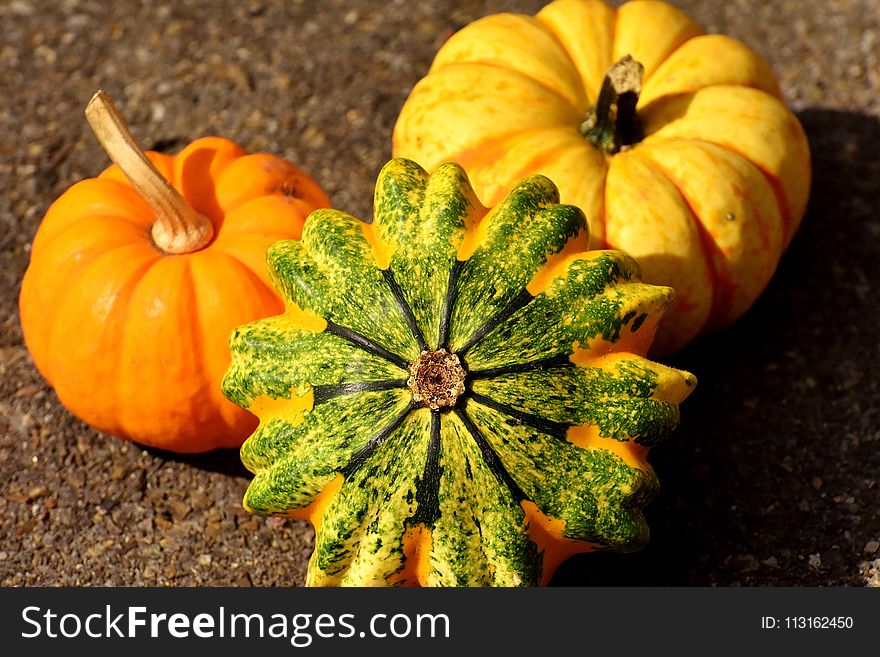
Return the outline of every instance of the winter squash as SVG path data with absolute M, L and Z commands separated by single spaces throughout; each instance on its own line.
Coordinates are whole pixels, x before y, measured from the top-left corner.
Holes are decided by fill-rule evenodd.
M 726 326 L 744 313 L 764 289 L 805 212 L 811 175 L 809 147 L 799 121 L 786 107 L 773 74 L 766 62 L 742 43 L 722 35 L 708 35 L 680 10 L 657 0 L 633 0 L 614 10 L 598 0 L 555 0 L 535 16 L 500 14 L 479 19 L 452 36 L 440 49 L 427 76 L 416 85 L 401 112 L 394 130 L 394 156 L 411 158 L 430 169 L 447 160 L 464 165 L 481 201 L 496 204 L 523 175 L 542 172 L 558 185 L 562 201 L 579 206 L 589 219 L 592 248 L 619 248 L 639 259 L 647 282 L 673 286 L 677 300 L 661 326 L 652 353 L 666 353 L 682 347 L 699 333 Z
M 317 586 L 452 585 L 534 585 L 547 581 L 559 563 L 574 553 L 597 549 L 635 550 L 648 538 L 642 508 L 658 486 L 645 454 L 678 425 L 678 404 L 694 387 L 695 377 L 643 358 L 673 290 L 640 282 L 638 264 L 618 251 L 584 251 L 588 236 L 582 211 L 559 203 L 556 187 L 544 176 L 526 177 L 490 212 L 480 205 L 459 165 L 443 164 L 430 176 L 414 162 L 396 158 L 383 168 L 376 187 L 374 223 L 365 224 L 337 210 L 317 210 L 306 221 L 301 241 L 280 241 L 268 249 L 270 273 L 287 306 L 284 313 L 237 328 L 230 338 L 232 362 L 222 384 L 225 395 L 260 418 L 259 427 L 240 449 L 243 462 L 255 474 L 243 501 L 251 512 L 310 519 L 317 532 L 306 583 Z
M 637 262 L 619 251 L 587 251 L 586 220 L 579 208 L 558 204 L 557 188 L 544 176 L 526 177 L 490 212 L 480 205 L 459 165 L 443 164 L 430 176 L 414 162 L 397 158 L 383 168 L 376 187 L 374 223 L 367 225 L 338 210 L 317 210 L 307 219 L 301 241 L 281 241 L 268 248 L 269 272 L 286 305 L 285 313 L 240 327 L 231 336 L 232 363 L 222 383 L 225 395 L 260 418 L 259 427 L 240 449 L 243 462 L 256 475 L 245 494 L 244 506 L 257 514 L 309 518 L 317 531 L 308 573 L 309 585 L 532 585 L 547 581 L 559 563 L 574 553 L 595 549 L 637 550 L 648 538 L 642 508 L 658 486 L 646 452 L 678 425 L 678 405 L 694 387 L 695 377 L 644 358 L 673 290 L 640 282 Z
M 250 154 L 232 141 L 212 136 L 193 141 L 177 157 L 140 150 L 106 94 L 99 91 L 88 105 L 87 118 L 115 164 L 95 178 L 79 181 L 53 203 L 37 231 L 20 296 L 20 317 L 25 340 L 36 366 L 70 411 L 99 430 L 150 446 L 180 452 L 199 452 L 218 447 L 238 447 L 257 424 L 253 417 L 226 400 L 218 389 L 229 360 L 227 337 L 236 325 L 281 311 L 282 305 L 265 272 L 265 250 L 273 240 L 299 238 L 305 217 L 312 209 L 330 205 L 323 191 L 294 164 L 268 154 Z

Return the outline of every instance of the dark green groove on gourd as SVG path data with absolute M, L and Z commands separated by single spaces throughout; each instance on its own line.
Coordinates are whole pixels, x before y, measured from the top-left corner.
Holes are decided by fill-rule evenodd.
M 313 386 L 314 405 L 316 406 L 330 399 L 343 395 L 348 395 L 362 392 L 384 390 L 399 388 L 406 388 L 407 382 L 404 378 L 399 380 L 379 381 L 352 383 L 346 383 L 334 385 L 317 385 Z
M 229 342 L 233 358 L 223 383 L 223 391 L 230 400 L 247 409 L 255 399 L 263 396 L 273 398 L 289 398 L 292 388 L 305 385 L 313 386 L 362 383 L 389 380 L 407 380 L 406 370 L 339 337 L 327 332 L 315 333 L 294 328 L 283 315 L 262 319 L 238 328 L 231 333 Z
M 409 306 L 404 297 L 403 293 L 392 272 L 390 269 L 384 269 L 382 273 L 397 303 L 397 307 L 403 316 L 419 347 L 423 351 L 428 350 L 428 346 L 423 336 L 420 328 Z
M 406 419 L 412 412 L 418 408 L 417 404 L 412 403 L 406 408 L 387 425 L 371 438 L 368 443 L 358 450 L 352 457 L 346 466 L 339 471 L 347 478 L 353 474 L 358 470 L 368 461 L 370 457 L 385 441 Z
M 449 350 L 449 334 L 452 310 L 455 304 L 458 288 L 458 283 L 461 272 L 465 262 L 457 259 L 451 267 L 447 284 L 447 289 L 441 309 L 441 316 L 439 327 L 438 348 Z
M 266 417 L 242 448 L 242 462 L 256 474 L 244 502 L 255 513 L 282 514 L 307 506 L 341 473 L 342 483 L 324 511 L 308 573 L 310 584 L 399 584 L 405 566 L 403 534 L 422 526 L 431 531 L 429 585 L 534 585 L 542 578 L 542 555 L 528 535 L 524 501 L 533 502 L 545 515 L 565 521 L 564 536 L 603 547 L 637 550 L 648 536 L 641 508 L 658 488 L 650 467 L 633 468 L 610 450 L 579 447 L 567 439 L 570 427 L 586 424 L 598 427 L 600 437 L 653 445 L 677 426 L 681 384 L 693 385 L 690 376 L 627 353 L 616 360 L 574 365 L 570 357 L 599 338 L 613 345 L 623 333 L 644 330 L 672 299 L 669 290 L 640 283 L 637 263 L 618 251 L 590 252 L 569 258 L 542 292 L 533 297 L 525 287 L 555 253 L 587 228 L 581 211 L 559 204 L 555 186 L 540 175 L 527 178 L 484 218 L 480 241 L 467 259 L 458 259 L 462 241 L 484 213 L 460 168 L 444 164 L 431 175 L 407 160 L 393 160 L 381 171 L 376 189 L 374 221 L 369 229 L 344 213 L 324 209 L 309 216 L 301 242 L 281 242 L 270 247 L 268 258 L 272 278 L 288 306 L 312 312 L 327 321 L 323 331 L 294 327 L 283 315 L 240 327 L 231 336 L 232 363 L 222 385 L 226 396 L 246 408 L 262 399 L 311 399 L 312 407 L 296 415 Z M 409 365 L 423 352 L 442 349 L 458 354 L 466 372 L 464 392 L 453 407 L 431 410 L 414 401 L 407 384 Z M 373 247 L 365 231 L 372 230 L 383 246 Z M 383 259 L 373 251 L 388 247 Z
M 572 344 L 588 345 L 598 337 L 610 343 L 617 342 L 625 327 L 634 332 L 643 327 L 643 321 L 636 326 L 633 320 L 639 314 L 659 316 L 672 300 L 672 290 L 642 283 L 638 279 L 640 272 L 638 265 L 631 257 L 621 252 L 600 251 L 586 253 L 569 264 L 564 273 L 556 279 L 530 303 L 498 325 L 468 352 L 468 365 L 473 370 L 484 370 L 527 362 L 536 362 L 571 353 Z M 535 331 L 534 326 L 540 326 L 543 330 Z
M 468 415 L 498 458 L 516 478 L 522 488 L 522 495 L 534 503 L 546 514 L 565 521 L 564 535 L 568 538 L 596 543 L 608 547 L 638 549 L 647 538 L 645 522 L 640 510 L 645 501 L 656 492 L 656 477 L 651 473 L 629 467 L 618 456 L 603 450 L 586 450 L 523 423 L 512 421 L 505 414 L 471 400 L 468 404 Z
M 413 527 L 421 524 L 429 528 L 433 528 L 435 523 L 440 516 L 439 493 L 440 481 L 443 472 L 439 462 L 440 456 L 441 415 L 439 411 L 431 411 L 431 433 L 423 473 L 416 483 L 416 511 L 407 521 L 406 526 Z
M 320 210 L 312 213 L 304 227 L 301 241 L 278 241 L 268 249 L 267 258 L 270 274 L 284 300 L 326 319 L 331 325 L 363 338 L 408 362 L 419 355 L 418 345 L 402 314 L 397 310 L 397 301 L 377 265 L 371 246 L 366 237 L 364 224 L 351 216 L 334 210 Z
M 261 424 L 253 435 L 242 447 L 242 462 L 257 475 L 249 487 L 245 497 L 246 506 L 257 513 L 276 514 L 307 506 L 336 475 L 351 463 L 360 452 L 376 438 L 376 427 L 387 427 L 410 406 L 411 396 L 406 390 L 392 389 L 332 398 L 317 406 L 297 426 L 285 418 L 275 418 Z M 358 400 L 356 405 L 351 404 L 352 399 Z
M 475 441 L 455 412 L 447 412 L 441 427 L 441 450 L 440 463 L 444 473 L 440 483 L 439 495 L 441 512 L 432 532 L 432 565 L 434 570 L 428 584 L 452 586 L 494 585 L 501 586 L 524 586 L 540 581 L 542 569 L 541 556 L 537 547 L 527 536 L 525 514 L 519 499 L 515 499 L 505 485 L 499 485 L 497 477 L 488 467 Z
M 470 371 L 469 376 L 471 380 L 497 377 L 503 374 L 509 374 L 523 372 L 542 371 L 548 369 L 566 366 L 570 366 L 571 362 L 567 354 L 561 354 L 544 360 L 523 363 L 481 370 L 474 370 Z
M 520 293 L 509 302 L 508 305 L 475 331 L 471 336 L 457 351 L 459 354 L 466 355 L 470 349 L 480 342 L 485 336 L 514 314 L 529 304 L 534 298 L 527 290 L 523 289 Z
M 493 409 L 503 414 L 518 424 L 523 424 L 559 439 L 565 440 L 567 431 L 570 425 L 545 419 L 536 414 L 521 411 L 509 405 L 496 401 L 491 398 L 471 391 L 470 397 L 473 401 Z
M 372 354 L 385 359 L 402 368 L 407 368 L 408 364 L 406 360 L 400 356 L 389 351 L 369 338 L 338 324 L 328 321 L 326 331 L 327 332 L 340 337 Z
M 403 548 L 401 539 L 406 530 L 405 520 L 415 512 L 415 481 L 423 471 L 430 433 L 430 412 L 424 408 L 408 414 L 397 430 L 389 435 L 383 447 L 372 452 L 363 464 L 345 479 L 339 492 L 330 503 L 315 538 L 315 551 L 309 565 L 310 580 L 328 584 L 355 584 L 361 580 L 360 571 L 369 570 L 380 581 L 390 580 L 403 566 Z
M 432 345 L 439 334 L 441 317 L 445 315 L 442 308 L 450 288 L 449 279 L 456 276 L 457 249 L 465 234 L 468 218 L 481 208 L 463 170 L 455 164 L 441 165 L 430 175 L 415 163 L 404 160 L 395 160 L 383 169 L 378 178 L 374 203 L 374 225 L 380 238 L 391 247 L 390 269 L 426 341 Z
M 517 299 L 520 304 L 527 300 L 523 295 L 527 285 L 540 268 L 545 264 L 549 255 L 558 253 L 570 239 L 586 230 L 586 221 L 582 212 L 573 206 L 558 205 L 558 192 L 553 183 L 543 176 L 531 176 L 519 183 L 501 203 L 491 210 L 485 221 L 489 222 L 484 240 L 463 266 L 458 282 L 456 299 L 450 321 L 450 349 L 458 352 L 487 321 L 506 311 Z
M 456 408 L 455 412 L 468 431 L 480 451 L 483 461 L 499 482 L 507 488 L 513 501 L 530 500 L 507 470 L 491 446 L 463 408 Z

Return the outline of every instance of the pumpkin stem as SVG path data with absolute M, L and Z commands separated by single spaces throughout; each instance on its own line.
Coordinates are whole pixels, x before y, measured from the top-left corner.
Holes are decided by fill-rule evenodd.
M 157 247 L 168 254 L 183 254 L 198 250 L 207 245 L 213 237 L 213 226 L 209 219 L 194 210 L 183 197 L 160 173 L 137 144 L 126 123 L 105 91 L 99 90 L 92 97 L 85 110 L 86 118 L 94 134 L 111 160 L 119 166 L 134 188 L 154 212 L 155 222 L 152 227 L 152 238 Z
M 626 55 L 609 68 L 605 76 L 596 105 L 589 113 L 580 127 L 581 133 L 598 148 L 609 154 L 613 154 L 640 141 L 643 137 L 642 129 L 635 110 L 639 98 L 644 70 L 643 66 L 629 55 Z

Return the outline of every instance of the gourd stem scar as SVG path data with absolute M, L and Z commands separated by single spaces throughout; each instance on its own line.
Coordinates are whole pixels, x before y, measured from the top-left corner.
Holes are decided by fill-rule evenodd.
M 458 356 L 442 349 L 436 351 L 424 352 L 415 360 L 411 364 L 409 368 L 410 377 L 407 384 L 412 393 L 413 401 L 435 410 L 445 407 L 451 407 L 456 405 L 460 396 L 465 392 L 466 373 Z

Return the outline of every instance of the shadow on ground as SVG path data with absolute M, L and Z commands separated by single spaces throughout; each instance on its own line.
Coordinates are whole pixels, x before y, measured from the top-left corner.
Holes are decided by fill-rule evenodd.
M 140 446 L 144 451 L 165 461 L 171 461 L 184 464 L 208 472 L 213 472 L 235 477 L 250 478 L 251 474 L 243 465 L 239 456 L 239 449 L 218 449 L 207 453 L 197 454 L 181 454 L 153 448 Z

